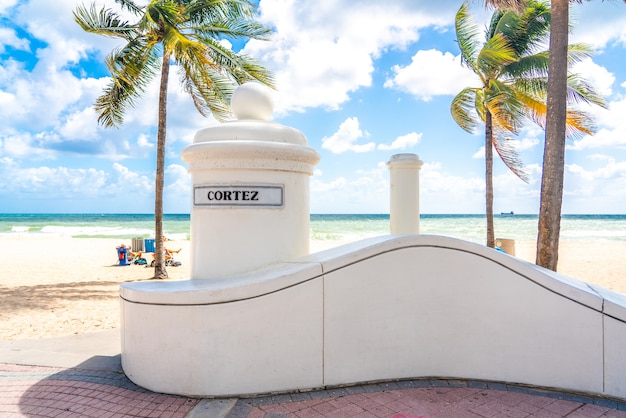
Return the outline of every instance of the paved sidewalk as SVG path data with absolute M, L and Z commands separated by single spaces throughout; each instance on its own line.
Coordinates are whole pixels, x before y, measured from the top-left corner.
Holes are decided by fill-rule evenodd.
M 562 393 L 499 383 L 461 380 L 410 380 L 243 399 L 205 400 L 153 393 L 134 385 L 122 372 L 119 353 L 119 330 L 53 339 L 22 341 L 0 341 L 0 417 L 179 417 L 242 418 L 367 417 L 403 418 L 448 417 L 626 417 L 626 402 L 578 394 Z

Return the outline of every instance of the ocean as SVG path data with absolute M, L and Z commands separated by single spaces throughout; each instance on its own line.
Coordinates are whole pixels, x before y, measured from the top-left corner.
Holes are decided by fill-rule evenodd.
M 0 214 L 0 236 L 59 236 L 78 238 L 109 238 L 130 239 L 134 237 L 150 238 L 154 236 L 154 216 L 147 214 Z M 389 233 L 389 214 L 312 214 L 310 218 L 311 238 L 318 241 L 354 241 L 360 239 Z M 561 226 L 561 241 L 626 241 L 626 215 L 563 215 Z M 485 244 L 486 226 L 484 215 L 449 215 L 421 214 L 420 219 L 420 232 L 426 234 L 445 235 L 481 244 Z M 496 215 L 494 220 L 496 237 L 521 241 L 535 241 L 537 234 L 537 215 L 516 215 L 510 216 Z M 164 234 L 171 239 L 189 239 L 190 214 L 169 214 L 164 216 Z

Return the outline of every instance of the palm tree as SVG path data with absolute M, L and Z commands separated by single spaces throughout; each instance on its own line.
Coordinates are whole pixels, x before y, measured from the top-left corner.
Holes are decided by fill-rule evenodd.
M 566 97 L 566 84 L 568 69 L 567 50 L 569 26 L 569 0 L 553 0 L 551 6 L 554 22 L 551 32 L 550 41 L 550 47 L 551 57 L 549 65 L 550 76 L 548 81 L 547 104 L 549 110 L 546 125 L 545 134 L 538 229 L 536 260 L 537 265 L 556 271 L 558 262 L 558 253 L 564 179 L 565 153 L 565 128 L 564 117 L 567 108 Z
M 478 39 L 478 31 L 468 13 L 468 4 L 464 3 L 457 13 L 455 21 L 457 38 L 461 51 L 462 62 L 466 65 L 479 77 L 481 85 L 464 89 L 452 100 L 451 113 L 458 125 L 472 134 L 480 122 L 485 123 L 485 133 L 487 246 L 493 247 L 495 240 L 493 221 L 493 147 L 497 151 L 502 160 L 517 176 L 526 182 L 526 174 L 516 153 L 503 136 L 508 133 L 516 134 L 527 119 L 544 126 L 546 112 L 545 102 L 549 53 L 541 49 L 549 33 L 550 23 L 550 10 L 545 3 L 529 1 L 526 8 L 521 14 L 511 9 L 500 9 L 493 15 L 482 48 Z M 568 79 L 572 94 L 572 100 L 601 101 L 595 92 L 578 77 L 573 76 Z M 590 121 L 584 113 L 572 110 L 567 115 L 567 124 L 573 132 L 591 133 Z M 578 60 L 589 55 L 589 49 L 582 45 L 573 45 L 569 51 L 570 60 Z
M 566 126 L 564 117 L 567 111 L 567 89 L 568 60 L 567 51 L 569 28 L 569 0 L 551 0 L 552 22 L 550 32 L 550 56 L 547 101 L 548 117 L 546 122 L 540 206 L 537 243 L 536 264 L 555 271 L 557 267 L 564 178 Z M 526 6 L 527 0 L 485 0 L 485 5 L 500 8 L 514 7 L 520 9 Z M 579 3 L 583 0 L 570 0 Z
M 115 127 L 123 123 L 125 110 L 133 106 L 155 76 L 160 75 L 157 138 L 157 157 L 155 183 L 155 218 L 156 254 L 154 278 L 166 278 L 162 221 L 163 213 L 164 162 L 166 133 L 167 93 L 170 66 L 174 63 L 178 65 L 181 83 L 190 95 L 197 110 L 204 116 L 212 115 L 219 120 L 226 120 L 230 115 L 229 99 L 237 85 L 253 79 L 271 86 L 273 82 L 270 72 L 245 55 L 236 53 L 222 43 L 221 39 L 267 39 L 270 33 L 269 29 L 254 21 L 256 6 L 249 0 L 151 0 L 145 5 L 140 5 L 131 0 L 115 0 L 122 10 L 136 17 L 134 22 L 125 21 L 116 11 L 102 7 L 99 11 L 93 3 L 90 8 L 80 5 L 74 11 L 74 19 L 85 31 L 105 36 L 121 38 L 125 44 L 111 53 L 105 60 L 112 79 L 96 102 L 95 108 L 99 115 L 98 122 L 106 127 Z

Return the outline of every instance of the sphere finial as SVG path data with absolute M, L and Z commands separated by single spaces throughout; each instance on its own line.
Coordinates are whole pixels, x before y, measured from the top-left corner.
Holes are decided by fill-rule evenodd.
M 239 86 L 232 95 L 231 102 L 231 106 L 234 116 L 239 120 L 251 119 L 256 120 L 269 120 L 273 112 L 273 102 L 270 89 L 267 87 L 257 82 L 248 82 Z

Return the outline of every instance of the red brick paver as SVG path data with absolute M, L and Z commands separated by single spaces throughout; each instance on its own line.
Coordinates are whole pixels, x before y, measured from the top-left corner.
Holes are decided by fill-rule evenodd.
M 246 417 L 251 418 L 306 418 L 310 417 L 323 418 L 345 418 L 349 417 L 370 418 L 436 418 L 521 417 L 539 417 L 543 418 L 554 417 L 605 417 L 626 418 L 626 412 L 606 406 L 593 405 L 585 403 L 510 391 L 470 388 L 432 387 L 430 388 L 412 388 L 350 394 L 336 398 L 329 398 L 275 403 L 268 403 L 251 399 L 243 401 L 248 403 L 248 409 L 239 408 L 239 412 L 234 411 L 227 417 L 232 418 Z
M 198 404 L 200 400 L 152 393 L 137 387 L 127 380 L 122 373 L 93 372 L 42 367 L 21 366 L 0 364 L 0 417 L 139 417 L 183 418 Z
M 225 418 L 388 418 L 542 417 L 596 418 L 601 417 L 626 418 L 626 403 L 622 401 L 583 395 L 570 394 L 490 382 L 443 380 L 414 380 L 399 382 L 392 382 L 244 399 L 233 402 L 234 408 L 225 413 Z M 166 417 L 185 418 L 201 400 L 153 393 L 138 387 L 128 380 L 124 374 L 112 371 L 99 371 L 0 364 L 0 417 Z

